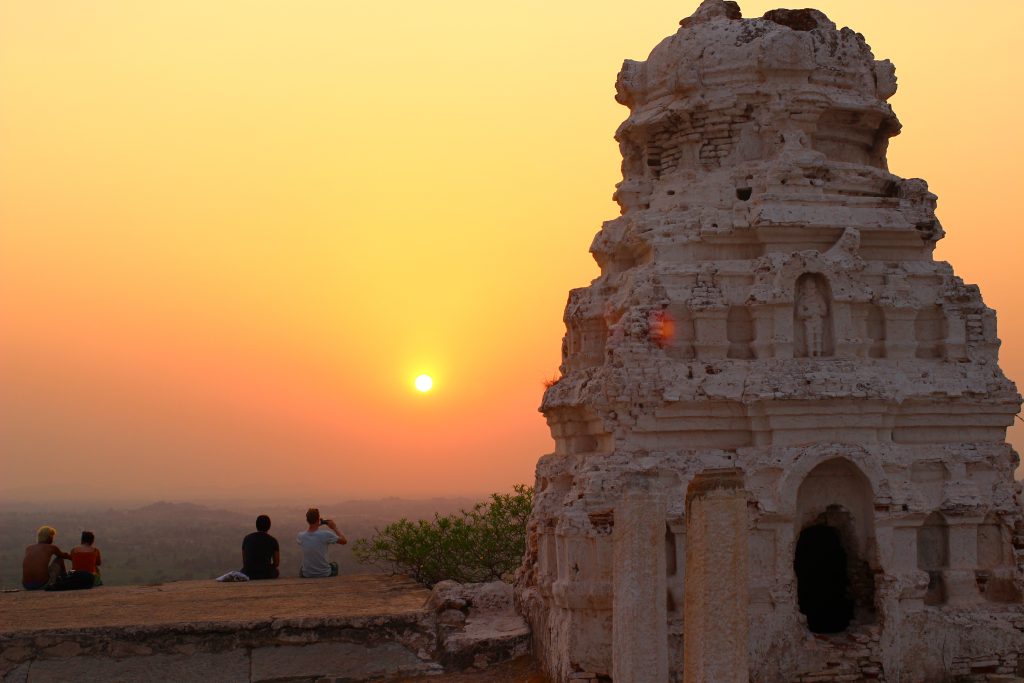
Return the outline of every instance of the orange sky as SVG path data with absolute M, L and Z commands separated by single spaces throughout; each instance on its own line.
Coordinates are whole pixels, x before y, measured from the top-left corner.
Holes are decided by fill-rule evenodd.
M 627 112 L 613 101 L 614 78 L 623 58 L 642 59 L 698 2 L 644 2 L 628 11 L 622 2 L 525 0 L 512 5 L 451 0 L 444 3 L 235 0 L 141 3 L 131 0 L 55 3 L 0 1 L 0 499 L 325 498 L 489 492 L 532 479 L 534 462 L 552 446 L 538 407 L 545 380 L 557 373 L 565 296 L 598 274 L 587 249 L 601 222 L 618 214 L 611 198 L 620 160 L 611 134 Z M 939 214 L 948 235 L 937 251 L 999 311 L 1003 369 L 1013 378 L 1024 378 L 1024 307 L 1016 277 L 1023 240 L 1016 200 L 1022 190 L 1018 27 L 1024 23 L 1024 2 L 991 1 L 970 12 L 953 2 L 817 1 L 836 22 L 863 32 L 879 57 L 895 61 L 901 90 L 892 101 L 906 129 L 891 145 L 890 168 L 899 175 L 925 177 L 940 198 Z M 435 391 L 417 395 L 411 382 L 420 371 L 435 375 Z M 776 3 L 743 2 L 746 16 L 758 16 Z M 1023 448 L 1024 429 L 1010 435 Z

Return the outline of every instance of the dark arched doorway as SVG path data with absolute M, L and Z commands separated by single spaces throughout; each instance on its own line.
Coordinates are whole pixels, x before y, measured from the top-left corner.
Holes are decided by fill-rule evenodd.
M 849 566 L 848 558 L 838 529 L 825 524 L 816 524 L 803 530 L 797 542 L 794 564 L 797 581 L 799 610 L 806 616 L 808 627 L 813 633 L 838 633 L 847 629 L 854 617 L 854 602 L 850 595 Z
M 875 623 L 875 574 L 877 570 L 874 525 L 873 489 L 869 481 L 854 464 L 843 458 L 835 458 L 821 463 L 808 473 L 798 490 L 796 511 L 798 535 L 793 562 L 799 610 L 806 616 L 808 629 L 817 633 L 835 633 L 844 631 L 853 626 Z

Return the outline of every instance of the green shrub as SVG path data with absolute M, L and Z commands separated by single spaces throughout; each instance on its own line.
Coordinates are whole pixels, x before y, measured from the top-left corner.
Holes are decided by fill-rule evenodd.
M 479 503 L 470 510 L 445 516 L 435 515 L 433 520 L 410 521 L 404 518 L 381 529 L 372 538 L 356 540 L 353 547 L 354 554 L 359 561 L 389 569 L 394 573 L 403 573 L 429 587 L 440 581 L 453 580 L 466 583 L 507 579 L 519 565 L 525 552 L 526 526 L 532 506 L 533 488 L 519 483 L 511 494 L 492 494 L 488 502 Z

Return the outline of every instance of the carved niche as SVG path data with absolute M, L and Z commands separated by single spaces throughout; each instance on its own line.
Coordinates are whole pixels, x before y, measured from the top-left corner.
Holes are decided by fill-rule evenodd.
M 826 279 L 818 273 L 807 273 L 798 278 L 796 284 L 794 302 L 794 356 L 805 358 L 831 357 L 834 352 L 830 290 Z

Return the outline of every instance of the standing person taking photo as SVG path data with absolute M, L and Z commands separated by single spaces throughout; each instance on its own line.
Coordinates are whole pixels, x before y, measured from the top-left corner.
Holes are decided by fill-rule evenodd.
M 307 530 L 299 533 L 296 539 L 301 548 L 302 560 L 300 568 L 300 577 L 307 578 L 324 578 L 338 575 L 338 563 L 328 561 L 328 546 L 332 544 L 347 544 L 347 539 L 338 528 L 335 522 L 329 519 L 322 519 L 319 510 L 315 508 L 311 508 L 306 511 Z

